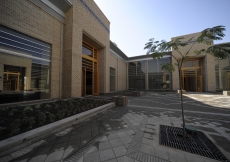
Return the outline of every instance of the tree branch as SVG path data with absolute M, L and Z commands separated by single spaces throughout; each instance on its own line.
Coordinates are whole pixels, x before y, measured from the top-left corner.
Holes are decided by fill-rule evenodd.
M 186 57 L 196 42 L 195 40 L 192 45 L 189 49 L 187 54 L 185 55 Z
M 174 55 L 170 55 L 176 60 L 177 62 L 177 59 Z
M 184 58 L 183 54 L 178 50 L 174 49 L 183 57 L 181 58 Z

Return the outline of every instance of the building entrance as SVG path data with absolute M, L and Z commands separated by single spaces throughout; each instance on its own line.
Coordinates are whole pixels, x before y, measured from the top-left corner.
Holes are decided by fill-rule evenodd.
M 82 96 L 91 95 L 99 95 L 99 80 L 98 63 L 98 54 L 97 49 L 84 42 L 83 41 L 82 50 Z
M 183 89 L 187 91 L 191 91 L 202 92 L 202 86 L 203 88 L 202 81 L 202 61 L 199 57 L 199 59 L 195 59 L 189 60 L 185 62 L 184 63 L 182 69 L 182 85 Z

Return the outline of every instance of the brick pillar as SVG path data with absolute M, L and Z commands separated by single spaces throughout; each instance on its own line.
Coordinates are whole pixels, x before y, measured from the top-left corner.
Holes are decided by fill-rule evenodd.
M 66 13 L 65 21 L 64 38 L 64 54 L 63 59 L 64 57 L 63 76 L 63 98 L 71 98 L 71 79 L 72 67 L 71 69 L 72 61 L 72 41 L 73 25 L 72 27 L 73 21 L 73 8 L 70 8 Z
M 78 97 L 81 96 L 81 83 L 82 63 L 82 55 L 81 51 L 82 41 L 82 31 L 75 27 L 73 22 L 74 18 L 73 6 L 66 13 L 65 23 L 64 40 L 64 59 L 63 76 L 64 74 L 63 83 L 63 97 L 66 98 Z

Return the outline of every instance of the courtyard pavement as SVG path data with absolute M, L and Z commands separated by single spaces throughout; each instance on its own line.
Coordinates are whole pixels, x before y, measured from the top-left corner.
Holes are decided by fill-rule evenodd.
M 211 162 L 216 160 L 168 147 L 159 145 L 159 124 L 178 127 L 182 127 L 182 121 L 180 103 L 180 96 L 173 93 L 159 93 L 149 92 L 140 97 L 129 97 L 128 106 L 119 107 L 115 107 L 94 117 L 80 125 L 76 125 L 57 134 L 53 134 L 48 138 L 44 140 L 44 145 L 31 152 L 20 157 L 13 161 L 22 162 L 57 162 L 61 161 L 90 162 L 136 162 L 140 161 L 147 162 L 157 161 L 162 162 L 166 161 L 185 162 Z M 227 158 L 230 159 L 230 97 L 216 94 L 202 93 L 191 93 L 184 95 L 184 104 L 186 124 L 194 127 L 204 132 L 218 147 Z

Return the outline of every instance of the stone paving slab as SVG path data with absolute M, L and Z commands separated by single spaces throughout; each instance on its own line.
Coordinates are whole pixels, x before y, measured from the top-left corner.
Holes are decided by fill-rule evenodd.
M 116 107 L 111 109 L 101 116 L 71 130 L 63 136 L 60 137 L 52 136 L 46 139 L 47 143 L 33 151 L 13 161 L 45 161 L 71 161 L 86 162 L 90 161 L 107 162 L 136 162 L 141 161 L 145 162 L 158 161 L 203 162 L 215 162 L 216 160 L 193 154 L 183 151 L 159 145 L 159 124 L 181 127 L 182 121 L 180 106 L 180 96 L 175 94 L 160 95 L 156 93 L 149 92 L 138 98 L 133 97 L 129 97 L 128 105 L 123 107 Z M 224 97 L 219 95 L 205 94 L 198 94 L 188 94 L 184 95 L 185 116 L 186 124 L 195 127 L 199 130 L 203 131 L 217 146 L 228 159 L 230 159 L 230 106 L 226 103 L 230 103 L 230 99 L 228 96 Z M 0 161 L 11 161 L 10 157 L 6 157 Z

